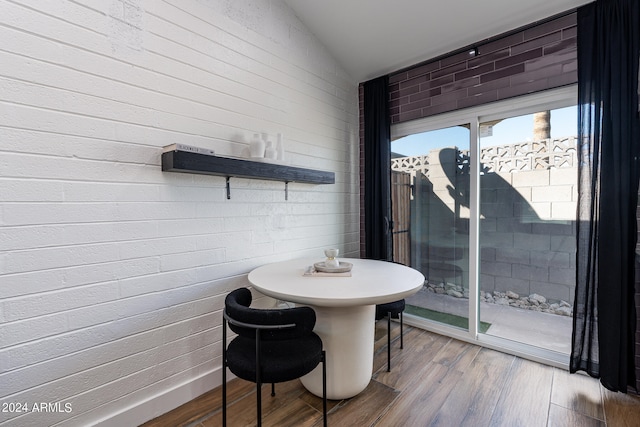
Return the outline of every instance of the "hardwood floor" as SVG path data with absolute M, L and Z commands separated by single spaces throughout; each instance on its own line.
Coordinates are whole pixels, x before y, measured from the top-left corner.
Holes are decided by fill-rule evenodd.
M 640 426 L 640 397 L 611 392 L 600 386 L 598 381 L 584 375 L 572 375 L 565 371 L 414 328 L 405 326 L 404 350 L 399 350 L 399 326 L 393 323 L 392 370 L 386 373 L 386 322 L 380 322 L 376 327 L 376 341 L 373 378 L 366 390 L 354 398 L 328 402 L 328 425 L 350 427 L 359 426 L 516 426 L 520 427 L 539 426 Z M 270 397 L 270 385 L 265 385 L 263 392 L 263 426 L 322 426 L 322 400 L 305 390 L 298 380 L 276 385 L 276 397 Z M 221 426 L 221 388 L 217 388 L 178 408 L 145 424 L 145 427 L 185 426 L 202 427 Z M 228 423 L 230 427 L 256 425 L 255 384 L 234 378 L 228 385 Z

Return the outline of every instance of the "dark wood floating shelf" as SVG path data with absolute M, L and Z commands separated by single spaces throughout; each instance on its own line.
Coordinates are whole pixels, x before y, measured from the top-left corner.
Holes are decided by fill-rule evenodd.
M 272 163 L 214 156 L 183 151 L 169 151 L 162 154 L 162 171 L 203 174 L 230 177 L 272 180 L 286 182 L 293 182 L 317 184 L 335 184 L 335 173 Z

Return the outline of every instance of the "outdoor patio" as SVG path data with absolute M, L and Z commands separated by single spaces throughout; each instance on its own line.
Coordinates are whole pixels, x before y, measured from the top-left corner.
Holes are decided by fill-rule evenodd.
M 486 334 L 538 347 L 552 351 L 568 355 L 571 347 L 572 317 L 552 314 L 481 302 L 480 305 L 481 321 L 491 323 Z M 428 291 L 426 287 L 406 300 L 407 304 L 461 317 L 468 318 L 468 299 L 454 297 L 444 294 L 438 294 Z

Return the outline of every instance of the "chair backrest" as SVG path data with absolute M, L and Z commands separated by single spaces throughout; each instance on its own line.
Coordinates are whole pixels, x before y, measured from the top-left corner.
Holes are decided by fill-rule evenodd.
M 230 319 L 229 324 L 230 329 L 240 336 L 255 338 L 255 329 L 240 326 L 233 323 L 234 320 L 245 324 L 266 325 L 278 325 L 295 324 L 294 328 L 278 329 L 269 329 L 261 331 L 261 340 L 280 340 L 293 339 L 310 334 L 315 326 L 316 318 L 314 310 L 309 307 L 301 307 L 282 309 L 258 309 L 250 308 L 252 297 L 250 290 L 246 288 L 239 288 L 228 294 L 225 300 L 225 311 Z

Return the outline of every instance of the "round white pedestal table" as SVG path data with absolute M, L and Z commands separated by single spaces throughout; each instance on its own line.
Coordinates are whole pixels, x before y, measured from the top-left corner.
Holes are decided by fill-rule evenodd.
M 289 260 L 261 266 L 250 273 L 248 279 L 255 289 L 268 296 L 282 300 L 310 306 L 315 310 L 317 319 L 314 330 L 322 339 L 327 358 L 327 398 L 335 400 L 353 397 L 366 388 L 372 377 L 375 322 L 375 305 L 405 298 L 417 292 L 424 284 L 425 277 L 417 270 L 398 264 L 375 260 L 340 258 L 341 261 L 352 263 L 351 276 L 304 276 L 306 269 L 316 262 L 323 261 L 322 257 Z M 322 368 L 320 364 L 315 370 L 301 378 L 303 385 L 315 395 L 322 396 Z

